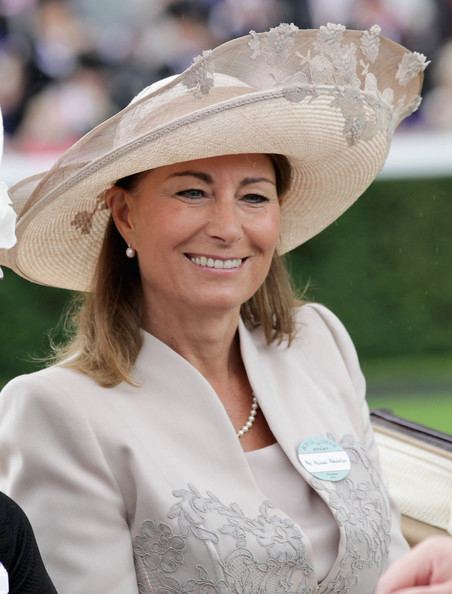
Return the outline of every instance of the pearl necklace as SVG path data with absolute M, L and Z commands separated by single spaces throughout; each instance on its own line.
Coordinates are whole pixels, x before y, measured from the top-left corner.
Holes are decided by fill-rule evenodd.
M 241 438 L 244 434 L 250 430 L 253 425 L 255 421 L 259 405 L 258 404 L 256 396 L 253 394 L 251 409 L 250 413 L 247 420 L 243 426 L 236 433 L 238 438 Z

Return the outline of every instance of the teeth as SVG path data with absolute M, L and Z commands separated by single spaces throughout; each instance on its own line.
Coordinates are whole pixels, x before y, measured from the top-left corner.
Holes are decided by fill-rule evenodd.
M 207 258 L 204 256 L 190 256 L 190 260 L 195 264 L 199 266 L 218 269 L 228 269 L 237 268 L 242 264 L 242 259 L 235 258 L 235 259 L 220 260 L 220 259 Z

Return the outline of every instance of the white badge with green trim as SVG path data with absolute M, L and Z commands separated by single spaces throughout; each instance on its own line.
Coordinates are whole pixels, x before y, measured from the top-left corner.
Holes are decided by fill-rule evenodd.
M 318 479 L 332 481 L 339 481 L 344 479 L 349 473 L 351 466 L 350 459 L 346 451 L 337 443 L 327 438 L 315 436 L 304 440 L 298 445 L 297 454 L 299 460 L 305 470 Z

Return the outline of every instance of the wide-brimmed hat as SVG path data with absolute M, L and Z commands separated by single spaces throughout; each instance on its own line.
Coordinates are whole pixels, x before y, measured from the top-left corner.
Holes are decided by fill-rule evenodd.
M 0 262 L 29 280 L 43 284 L 84 291 L 89 290 L 109 215 L 103 194 L 116 180 L 134 173 L 179 162 L 228 154 L 269 153 L 286 155 L 292 167 L 292 182 L 281 204 L 281 235 L 278 251 L 283 254 L 311 238 L 332 222 L 357 199 L 374 179 L 385 161 L 394 129 L 401 120 L 419 107 L 425 57 L 381 36 L 378 25 L 367 31 L 346 30 L 344 26 L 329 24 L 317 30 L 299 30 L 295 25 L 283 24 L 264 33 L 251 33 L 203 53 L 185 72 L 145 88 L 127 107 L 92 130 L 66 151 L 48 172 L 24 180 L 12 188 L 10 192 L 18 217 L 16 247 L 0 251 Z

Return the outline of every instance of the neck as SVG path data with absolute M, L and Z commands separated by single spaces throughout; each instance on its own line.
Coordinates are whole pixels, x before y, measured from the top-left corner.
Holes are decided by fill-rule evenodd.
M 152 314 L 145 317 L 144 329 L 166 344 L 183 357 L 213 384 L 222 384 L 234 377 L 242 366 L 237 331 L 240 313 L 239 308 L 228 312 L 203 312 L 198 315 L 194 312 L 174 312 L 153 302 L 152 307 Z
M 237 332 L 241 308 L 227 312 L 202 312 L 198 314 L 192 310 L 188 312 L 170 311 L 167 306 L 160 309 L 154 302 L 152 308 L 148 308 L 148 312 L 152 311 L 152 316 L 148 315 L 144 325 L 144 329 L 166 344 L 184 358 L 203 375 L 210 384 L 221 401 L 236 431 L 243 427 L 245 421 L 249 418 L 252 399 L 252 392 L 240 351 L 239 337 Z M 263 415 L 257 415 L 254 431 L 243 435 L 241 442 L 244 449 L 254 449 L 274 443 L 275 439 Z

